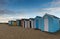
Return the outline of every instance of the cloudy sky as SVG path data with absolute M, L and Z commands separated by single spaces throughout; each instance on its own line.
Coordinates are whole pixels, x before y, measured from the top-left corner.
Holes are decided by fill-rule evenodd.
M 33 18 L 37 16 L 42 16 L 46 13 L 54 15 L 58 17 L 60 17 L 60 0 L 0 0 L 0 22 L 8 22 L 6 21 L 15 19 L 28 18 Z

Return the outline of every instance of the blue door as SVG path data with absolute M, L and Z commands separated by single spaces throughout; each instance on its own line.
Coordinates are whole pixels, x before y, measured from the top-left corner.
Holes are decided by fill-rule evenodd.
M 36 20 L 36 29 L 39 29 L 39 20 Z

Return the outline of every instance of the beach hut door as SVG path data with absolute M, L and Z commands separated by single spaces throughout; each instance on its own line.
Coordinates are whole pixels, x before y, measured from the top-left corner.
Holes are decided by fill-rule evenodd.
M 48 19 L 46 19 L 48 18 L 44 19 L 44 31 L 48 31 Z
M 32 25 L 30 20 L 30 27 L 31 29 L 31 25 Z

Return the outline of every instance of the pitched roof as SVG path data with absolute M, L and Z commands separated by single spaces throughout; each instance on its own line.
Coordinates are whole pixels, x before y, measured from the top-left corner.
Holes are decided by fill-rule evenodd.
M 34 18 L 30 18 L 29 20 L 32 19 L 30 20 L 34 20 Z
M 37 18 L 41 18 L 43 17 L 37 16 L 35 17 Z
M 17 19 L 17 21 L 21 21 L 21 19 Z
M 22 19 L 20 20 L 24 20 L 28 21 L 30 19 Z
M 60 19 L 60 18 L 57 17 L 53 15 L 47 14 L 46 14 L 43 16 L 47 15 L 54 18 Z

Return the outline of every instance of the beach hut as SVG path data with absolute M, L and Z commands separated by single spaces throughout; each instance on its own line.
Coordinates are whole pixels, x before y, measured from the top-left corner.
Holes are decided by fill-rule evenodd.
M 8 21 L 8 24 L 11 26 L 13 26 L 13 20 L 9 20 L 11 21 Z
M 28 28 L 28 23 L 29 25 L 28 21 L 29 23 L 29 19 L 22 19 L 21 21 L 22 27 L 27 28 Z
M 11 21 L 8 21 L 8 24 L 11 26 L 17 26 L 17 22 L 13 20 L 9 20 Z
M 41 22 L 42 18 L 43 17 L 37 16 L 36 15 L 34 22 L 34 28 L 36 29 L 40 29 L 42 21 Z
M 21 25 L 23 28 L 25 24 L 24 19 L 21 19 Z
M 27 28 L 32 28 L 30 26 L 30 22 L 28 18 L 26 21 L 27 21 Z
M 12 21 L 8 21 L 8 23 L 11 27 L 12 25 Z
M 17 26 L 21 26 L 21 20 L 16 20 L 17 24 Z
M 29 24 L 30 28 L 34 28 L 34 18 L 30 18 L 29 20 Z
M 44 21 L 44 31 L 53 33 L 59 31 L 60 26 L 59 25 L 59 18 L 55 16 L 49 14 L 45 14 L 43 17 Z
M 17 26 L 17 22 L 16 21 L 12 21 L 12 26 Z

